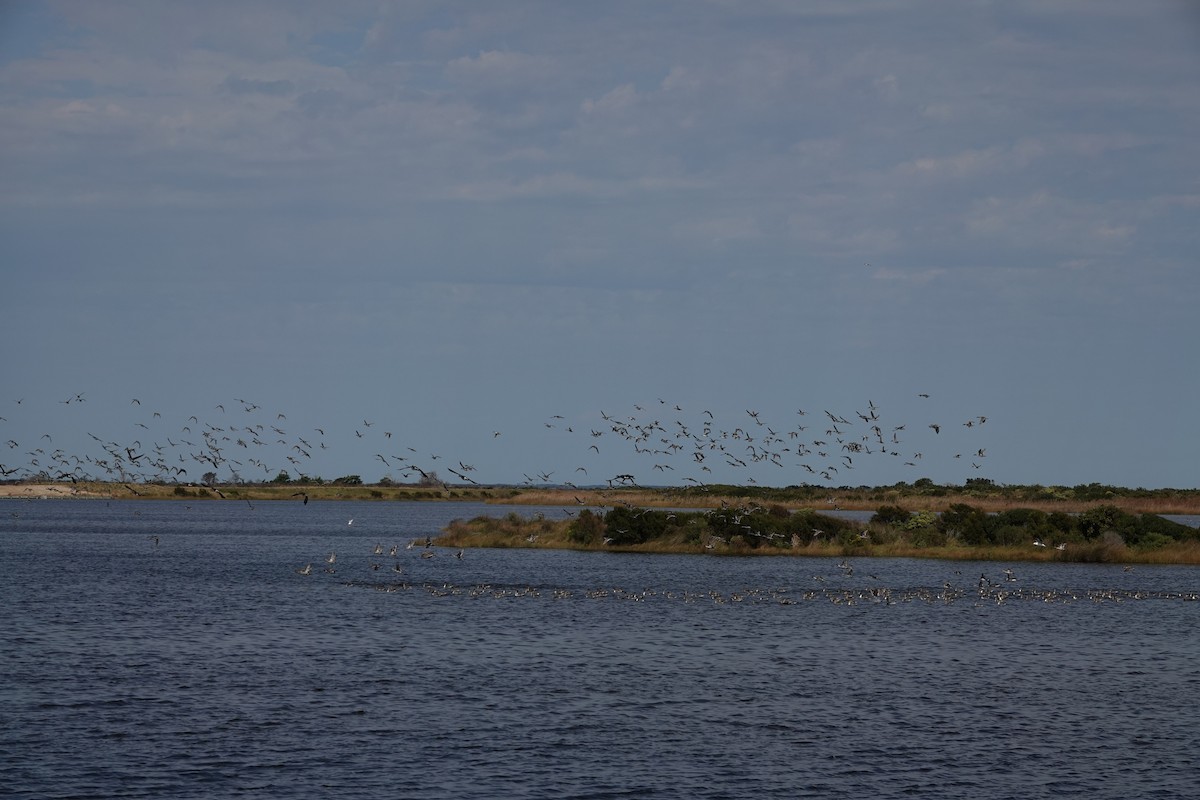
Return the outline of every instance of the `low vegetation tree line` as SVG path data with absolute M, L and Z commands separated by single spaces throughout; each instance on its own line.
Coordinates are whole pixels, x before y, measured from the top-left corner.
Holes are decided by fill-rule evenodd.
M 791 548 L 796 543 L 807 543 L 814 539 L 851 543 L 858 536 L 856 527 L 844 520 L 807 510 L 791 512 L 779 504 L 766 507 L 728 508 L 699 511 L 673 511 L 619 506 L 601 514 L 584 508 L 568 525 L 568 538 L 576 544 L 593 545 L 603 542 L 613 546 L 632 546 L 663 539 L 675 539 L 684 544 L 704 544 L 714 541 L 736 544 L 751 549 L 774 546 Z
M 1073 515 L 1058 511 L 1046 512 L 1034 509 L 1013 509 L 989 515 L 967 504 L 955 504 L 937 518 L 935 526 L 938 531 L 967 545 L 1014 545 L 1027 543 L 1033 540 L 1045 543 L 1074 543 L 1093 542 L 1106 537 L 1118 537 L 1125 546 L 1146 549 L 1151 549 L 1175 542 L 1200 541 L 1200 530 L 1151 514 L 1131 514 L 1113 506 L 1101 505 Z M 882 508 L 876 517 L 887 516 Z
M 966 504 L 956 504 L 940 514 L 924 511 L 912 512 L 896 506 L 881 506 L 866 526 L 810 510 L 791 511 L 779 505 L 687 511 L 672 511 L 618 506 L 602 514 L 584 508 L 567 526 L 567 540 L 578 545 L 634 546 L 671 538 L 683 544 L 705 544 L 715 541 L 738 545 L 739 549 L 792 548 L 813 543 L 835 543 L 847 548 L 902 541 L 916 547 L 973 546 L 1023 546 L 1038 542 L 1046 546 L 1096 543 L 1102 541 L 1139 549 L 1153 549 L 1174 543 L 1200 542 L 1200 530 L 1151 514 L 1131 514 L 1113 506 L 1099 506 L 1077 514 L 1017 508 L 993 514 Z

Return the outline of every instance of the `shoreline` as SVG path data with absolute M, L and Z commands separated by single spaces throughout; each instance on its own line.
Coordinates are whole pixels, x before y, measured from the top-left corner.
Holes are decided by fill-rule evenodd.
M 597 509 L 619 507 L 707 509 L 739 505 L 779 506 L 789 510 L 836 511 L 876 511 L 888 505 L 910 511 L 943 512 L 961 503 L 990 513 L 1019 509 L 1076 514 L 1107 505 L 1128 513 L 1183 516 L 1200 515 L 1200 490 L 1165 490 L 1143 494 L 1143 490 L 1082 500 L 1029 495 L 1029 487 L 998 487 L 989 492 L 944 489 L 934 494 L 891 487 L 819 490 L 814 487 L 775 489 L 723 486 L 701 493 L 677 487 L 652 488 L 624 487 L 615 489 L 502 486 L 339 485 L 275 484 L 202 485 L 188 484 L 142 484 L 81 481 L 77 483 L 0 483 L 0 499 L 106 499 L 299 501 L 343 501 L 478 502 L 501 505 L 531 505 Z
M 438 546 L 567 549 L 616 553 L 712 555 L 718 557 L 782 556 L 801 557 L 918 558 L 951 561 L 1037 561 L 1041 562 L 1200 565 L 1200 542 L 1179 542 L 1151 550 L 1121 545 L 1081 552 L 1076 548 L 1060 553 L 997 545 L 916 545 L 910 542 L 807 543 L 789 548 L 756 549 L 732 543 L 715 547 L 671 537 L 651 542 L 616 545 L 573 541 L 568 534 L 570 520 L 518 520 L 512 511 L 502 520 L 484 515 L 490 521 L 481 528 L 478 520 L 453 522 L 435 538 Z M 704 510 L 695 500 L 709 500 L 708 509 L 747 500 L 726 495 L 705 498 L 683 497 L 669 491 L 630 490 L 617 492 L 520 490 L 509 487 L 481 487 L 473 492 L 435 491 L 422 487 L 266 486 L 215 486 L 32 483 L 26 484 L 0 484 L 0 500 L 189 500 L 277 502 L 376 500 L 383 502 L 476 502 L 493 505 L 555 506 L 603 513 L 607 510 L 681 508 L 689 503 L 694 510 Z M 929 497 L 907 496 L 882 504 L 927 512 L 943 511 L 960 501 L 985 512 L 1038 508 L 1010 497 L 1000 504 L 989 504 L 972 497 L 935 498 L 943 502 L 934 505 Z M 1175 512 L 1159 510 L 1160 499 L 1149 504 L 1156 508 L 1138 508 L 1137 498 L 1123 498 L 1126 502 L 1060 503 L 1048 510 L 1078 514 L 1099 506 L 1119 507 L 1126 513 L 1172 516 Z M 877 511 L 881 504 L 847 501 L 843 507 L 834 496 L 832 507 L 816 508 L 804 503 L 768 503 L 772 508 L 821 516 L 823 511 Z M 1177 516 L 1197 516 L 1197 510 L 1182 511 Z

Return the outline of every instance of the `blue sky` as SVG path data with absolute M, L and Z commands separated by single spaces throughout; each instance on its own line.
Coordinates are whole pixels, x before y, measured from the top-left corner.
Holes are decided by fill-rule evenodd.
M 9 3 L 0 8 L 0 366 L 0 431 L 5 469 L 45 465 L 50 454 L 102 457 L 94 439 L 193 459 L 205 444 L 179 445 L 185 427 L 209 424 L 238 475 L 413 476 L 405 464 L 462 471 L 480 481 L 601 483 L 621 473 L 647 484 L 711 481 L 868 486 L 920 479 L 1196 488 L 1200 471 L 1200 271 L 1200 13 L 1188 2 L 618 2 L 595 4 L 514 1 L 493 3 L 117 2 Z M 274 424 L 286 433 L 242 449 L 236 429 Z M 299 436 L 314 446 L 310 459 L 295 451 Z

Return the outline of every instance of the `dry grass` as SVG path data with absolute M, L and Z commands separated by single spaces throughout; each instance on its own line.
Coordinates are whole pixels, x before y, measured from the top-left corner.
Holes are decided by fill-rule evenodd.
M 435 541 L 436 545 L 449 547 L 588 549 L 569 540 L 568 535 L 569 520 L 525 519 L 513 513 L 501 517 L 477 517 L 467 521 L 453 520 Z

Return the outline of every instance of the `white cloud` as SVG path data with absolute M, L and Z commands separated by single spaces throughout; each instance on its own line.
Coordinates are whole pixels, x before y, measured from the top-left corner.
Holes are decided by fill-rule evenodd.
M 553 74 L 555 66 L 552 59 L 518 52 L 490 50 L 479 52 L 475 57 L 465 56 L 447 62 L 445 71 L 448 78 L 459 82 L 489 86 L 501 85 L 514 86 L 543 81 Z
M 1100 224 L 1093 227 L 1092 231 L 1094 236 L 1110 243 L 1121 242 L 1128 240 L 1136 231 L 1136 226 L 1127 224 Z
M 481 202 L 495 202 L 507 199 L 520 199 L 570 196 L 603 198 L 617 196 L 621 190 L 621 185 L 615 181 L 590 179 L 571 172 L 551 172 L 519 180 L 499 180 L 458 184 L 449 189 L 446 197 Z
M 875 269 L 871 275 L 872 279 L 880 281 L 905 283 L 919 285 L 928 283 L 946 275 L 948 271 L 944 268 L 935 267 L 913 270 L 904 270 L 884 267 Z
M 686 241 L 712 245 L 728 244 L 732 242 L 757 239 L 762 237 L 763 233 L 757 220 L 749 215 L 734 216 L 700 219 L 681 222 L 671 226 L 674 235 Z
M 73 100 L 65 104 L 59 106 L 52 112 L 54 116 L 65 118 L 70 118 L 82 115 L 90 115 L 96 112 L 95 107 L 85 101 L 79 100 Z
M 963 218 L 966 232 L 992 247 L 1003 246 L 1011 254 L 1037 252 L 1056 254 L 1047 263 L 1063 261 L 1082 263 L 1102 259 L 1108 264 L 1136 241 L 1138 227 L 1132 220 L 1122 219 L 1122 215 L 1136 212 L 1139 204 L 1113 204 L 1060 196 L 1043 189 L 1024 196 L 1010 197 L 988 197 L 973 203 Z
M 900 94 L 899 80 L 894 74 L 889 74 L 877 78 L 873 81 L 873 85 L 877 93 L 886 100 L 893 101 L 899 98 Z
M 235 94 L 263 94 L 273 96 L 285 96 L 293 93 L 295 86 L 292 81 L 285 79 L 260 79 L 231 75 L 221 83 L 221 88 Z
M 964 150 L 945 156 L 928 156 L 916 158 L 901 164 L 898 169 L 902 174 L 939 178 L 958 179 L 1001 171 L 1022 170 L 1046 153 L 1046 149 L 1040 142 L 1030 139 L 1021 139 L 1011 144 Z
M 505 200 L 543 198 L 578 198 L 607 199 L 680 190 L 696 189 L 697 183 L 652 176 L 627 178 L 591 177 L 568 171 L 559 171 L 539 174 L 526 178 L 454 184 L 445 193 L 443 197 L 480 202 L 499 202 Z
M 638 95 L 636 88 L 631 84 L 625 84 L 611 90 L 596 100 L 588 99 L 581 104 L 581 110 L 589 116 L 594 115 L 612 116 L 619 115 L 633 107 L 637 103 Z
M 1035 214 L 1041 216 L 1043 212 L 1052 202 L 1049 192 L 1043 189 L 1021 198 L 988 197 L 975 202 L 966 217 L 966 227 L 972 234 L 993 235 L 1007 232 L 1017 226 L 1023 227 L 1033 219 Z

